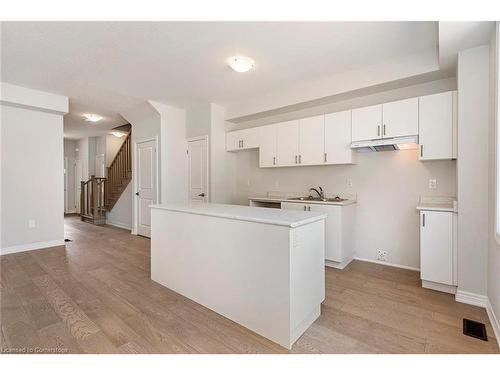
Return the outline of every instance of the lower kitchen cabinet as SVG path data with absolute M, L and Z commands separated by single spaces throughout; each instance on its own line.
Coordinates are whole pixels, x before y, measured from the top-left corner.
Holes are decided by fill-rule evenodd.
M 439 290 L 444 292 L 455 293 L 457 283 L 456 280 L 456 243 L 455 239 L 456 231 L 456 213 L 452 212 L 436 211 L 428 211 L 422 210 L 420 213 L 420 261 L 422 286 L 427 288 Z
M 353 231 L 355 223 L 355 204 L 347 205 L 318 204 L 314 203 L 294 202 L 281 202 L 281 209 L 312 211 L 316 211 L 328 214 L 325 224 L 325 257 L 326 265 L 342 269 L 353 259 L 354 253 L 354 233 Z

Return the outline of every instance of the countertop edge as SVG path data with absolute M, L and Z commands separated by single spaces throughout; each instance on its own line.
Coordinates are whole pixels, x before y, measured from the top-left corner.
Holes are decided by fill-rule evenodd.
M 281 226 L 291 228 L 295 228 L 318 221 L 326 219 L 327 215 L 325 214 L 319 214 L 317 216 L 302 220 L 292 223 L 285 222 L 277 220 L 270 220 L 254 218 L 244 217 L 237 215 L 228 214 L 220 213 L 214 213 L 202 212 L 194 210 L 172 207 L 166 207 L 159 205 L 151 205 L 150 208 L 153 209 L 159 209 L 169 211 L 179 212 L 191 214 L 204 216 L 217 217 L 242 221 L 253 222 L 265 224 Z
M 358 202 L 355 200 L 348 200 L 341 202 L 332 202 L 314 201 L 298 200 L 294 199 L 280 198 L 255 197 L 248 197 L 248 201 L 265 202 L 279 202 L 302 203 L 313 204 L 328 205 L 345 206 L 355 204 Z

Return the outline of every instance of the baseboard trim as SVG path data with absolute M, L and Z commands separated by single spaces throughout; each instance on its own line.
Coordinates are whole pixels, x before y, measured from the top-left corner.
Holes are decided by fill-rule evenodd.
M 39 242 L 21 245 L 12 246 L 3 248 L 1 248 L 0 253 L 1 255 L 5 255 L 15 253 L 34 250 L 52 247 L 65 245 L 64 239 L 59 240 L 49 241 Z
M 69 210 L 64 212 L 66 214 L 75 214 L 78 212 L 75 210 Z
M 353 257 L 349 257 L 349 258 L 345 260 L 342 262 L 338 262 L 327 260 L 325 260 L 325 264 L 326 266 L 338 269 L 343 269 L 354 259 Z
M 491 324 L 499 347 L 500 349 L 500 325 L 492 307 L 489 299 L 487 299 L 487 303 L 486 310 Z
M 361 261 L 379 264 L 397 268 L 400 268 L 415 271 L 420 271 L 420 269 L 419 268 L 402 265 L 398 264 L 385 262 L 383 261 L 367 259 L 358 257 L 354 257 L 353 259 Z
M 106 224 L 109 225 L 123 229 L 125 229 L 131 231 L 132 229 L 131 225 L 126 224 L 118 222 L 110 221 L 111 220 L 106 220 Z
M 486 308 L 488 299 L 487 296 L 477 294 L 463 291 L 459 290 L 458 289 L 456 293 L 455 300 L 458 302 L 464 303 L 480 307 Z

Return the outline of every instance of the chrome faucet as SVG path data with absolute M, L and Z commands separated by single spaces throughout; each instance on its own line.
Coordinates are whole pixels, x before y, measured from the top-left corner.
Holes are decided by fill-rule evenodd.
M 311 188 L 310 187 L 309 192 L 310 194 L 312 190 L 313 191 L 317 193 L 320 199 L 325 199 L 324 192 L 321 186 L 319 186 L 319 191 L 315 188 Z M 312 198 L 312 195 L 311 196 Z

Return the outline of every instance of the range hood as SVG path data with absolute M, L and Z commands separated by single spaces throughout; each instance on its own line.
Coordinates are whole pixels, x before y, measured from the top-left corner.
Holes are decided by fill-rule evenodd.
M 388 151 L 403 150 L 414 149 L 418 149 L 418 136 L 417 135 L 413 136 L 409 136 L 389 138 L 372 140 L 351 142 L 351 148 L 356 150 L 358 152 L 371 152 Z

